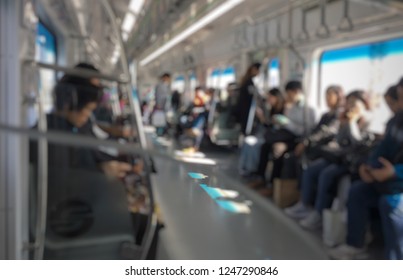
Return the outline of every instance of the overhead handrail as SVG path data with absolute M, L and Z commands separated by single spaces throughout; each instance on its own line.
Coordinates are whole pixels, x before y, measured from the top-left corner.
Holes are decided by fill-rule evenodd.
M 280 24 L 281 19 L 279 17 L 276 22 L 277 31 L 276 36 L 277 36 L 278 44 L 280 45 L 284 44 L 285 39 L 284 41 L 282 37 L 281 36 L 281 22 Z
M 264 39 L 267 47 L 268 46 L 270 45 L 270 37 L 269 32 L 270 34 L 269 30 L 270 32 L 269 26 L 270 22 L 266 22 L 264 24 L 264 28 L 265 32 Z
M 326 23 L 326 12 L 327 0 L 321 0 L 320 3 L 321 24 L 321 25 L 318 29 L 316 35 L 321 38 L 327 38 L 330 36 L 330 32 L 329 28 Z
M 305 9 L 302 9 L 302 32 L 300 34 L 298 38 L 299 40 L 305 42 L 303 41 L 308 41 L 310 37 L 308 32 L 307 29 L 307 13 Z
M 338 30 L 341 31 L 345 32 L 346 31 L 352 31 L 353 29 L 353 23 L 350 17 L 349 13 L 350 5 L 350 1 L 348 0 L 344 0 L 344 14 L 342 19 L 338 27 Z
M 23 60 L 24 66 L 28 66 L 40 68 L 44 69 L 48 69 L 65 73 L 70 75 L 77 76 L 85 78 L 98 78 L 103 80 L 112 81 L 124 84 L 130 82 L 126 75 L 122 76 L 116 76 L 104 74 L 99 72 L 87 69 L 79 68 L 64 67 L 62 66 L 51 64 L 44 63 L 29 59 Z

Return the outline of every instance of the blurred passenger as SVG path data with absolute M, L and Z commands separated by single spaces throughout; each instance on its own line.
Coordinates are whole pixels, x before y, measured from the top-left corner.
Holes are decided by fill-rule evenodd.
M 181 95 L 178 90 L 175 90 L 172 94 L 171 101 L 171 105 L 174 112 L 177 112 L 179 109 L 181 105 Z
M 242 79 L 240 86 L 239 92 L 239 96 L 237 112 L 238 120 L 241 125 L 241 130 L 242 134 L 247 135 L 247 130 L 246 132 L 249 116 L 249 114 L 254 96 L 257 95 L 257 90 L 252 79 L 258 75 L 261 67 L 261 63 L 255 63 L 250 66 Z
M 284 114 L 275 114 L 272 118 L 273 129 L 268 130 L 265 136 L 265 142 L 262 146 L 260 154 L 258 170 L 257 173 L 258 179 L 250 184 L 249 187 L 256 189 L 257 188 L 264 188 L 267 182 L 265 176 L 268 163 L 271 158 L 274 162 L 274 168 L 269 181 L 271 185 L 274 179 L 280 177 L 281 171 L 281 164 L 279 161 L 286 151 L 294 149 L 296 139 L 303 136 L 312 129 L 315 121 L 315 114 L 313 108 L 308 108 L 306 113 L 305 103 L 302 88 L 301 82 L 297 81 L 292 81 L 286 84 L 286 106 Z M 268 195 L 270 195 L 272 191 L 272 186 L 269 186 L 268 190 L 264 191 Z
M 284 97 L 279 89 L 273 87 L 267 94 L 266 103 L 264 107 L 257 107 L 256 112 L 256 116 L 259 123 L 258 125 L 258 129 L 254 135 L 247 136 L 244 141 L 243 145 L 241 149 L 241 153 L 239 161 L 239 171 L 241 175 L 246 177 L 251 176 L 257 172 L 259 162 L 261 145 L 265 142 L 264 136 L 268 129 L 273 129 L 273 115 L 284 114 L 285 102 Z
M 346 244 L 337 247 L 329 252 L 330 256 L 335 259 L 353 259 L 365 256 L 366 251 L 365 244 L 365 237 L 370 218 L 370 210 L 374 208 L 380 210 L 385 248 L 385 259 L 403 259 L 403 156 L 403 80 L 402 78 L 397 86 L 398 100 L 398 106 L 396 115 L 391 119 L 386 130 L 385 137 L 368 160 L 367 164 L 363 164 L 360 168 L 360 175 L 361 179 L 355 182 L 350 189 L 347 207 L 348 213 L 347 235 Z
M 167 129 L 166 126 L 167 101 L 171 93 L 170 85 L 171 83 L 171 75 L 168 73 L 164 73 L 161 77 L 159 82 L 155 89 L 155 104 L 152 117 L 153 121 L 153 124 L 156 128 L 158 137 L 165 134 Z
M 190 137 L 194 139 L 194 145 L 191 147 L 186 149 L 187 152 L 195 152 L 199 150 L 204 136 L 204 132 L 205 126 L 207 120 L 206 109 L 206 105 L 208 102 L 208 97 L 205 92 L 203 88 L 199 86 L 195 88 L 195 97 L 193 101 L 193 108 L 191 114 L 192 114 L 191 118 L 192 120 L 190 129 L 186 129 L 185 136 Z
M 170 89 L 171 77 L 170 73 L 164 73 L 161 77 L 159 82 L 155 89 L 155 109 L 161 110 L 165 111 L 165 107 L 167 102 L 167 100 L 170 95 Z
M 331 207 L 334 198 L 337 192 L 338 181 L 341 176 L 349 173 L 349 168 L 343 163 L 343 159 L 357 147 L 365 138 L 367 134 L 367 123 L 364 117 L 365 113 L 368 108 L 367 102 L 363 91 L 355 91 L 346 96 L 346 106 L 345 110 L 340 117 L 340 127 L 334 141 L 325 146 L 320 148 L 318 152 L 321 157 L 310 164 L 308 168 L 303 172 L 301 182 L 301 199 L 296 205 L 285 210 L 286 214 L 294 218 L 301 219 L 300 224 L 304 227 L 310 229 L 316 229 L 322 226 L 322 214 L 323 210 Z
M 398 86 L 391 86 L 387 91 L 384 96 L 386 102 L 389 108 L 394 115 L 398 113 L 400 109 L 399 108 L 398 90 Z
M 297 145 L 295 149 L 295 155 L 299 157 L 305 152 L 310 159 L 315 159 L 316 156 L 314 151 L 314 147 L 325 145 L 332 141 L 336 135 L 339 128 L 339 121 L 340 109 L 344 102 L 344 95 L 343 90 L 340 86 L 334 85 L 328 87 L 326 91 L 326 103 L 329 111 L 323 114 L 319 122 L 315 127 L 310 135 Z
M 96 78 L 89 79 L 65 74 L 56 86 L 54 91 L 55 97 L 55 111 L 47 115 L 47 125 L 48 130 L 56 130 L 94 137 L 95 137 L 93 126 L 94 124 L 90 118 L 93 112 L 97 107 L 102 95 L 102 90 L 100 80 Z M 63 145 L 58 145 L 50 143 L 48 146 L 48 152 L 49 156 L 48 163 L 51 167 L 84 169 L 93 171 L 102 170 L 107 176 L 115 178 L 121 178 L 132 170 L 132 166 L 126 163 L 116 161 L 104 156 L 101 152 L 87 148 L 71 147 L 67 147 Z M 94 66 L 85 63 L 81 63 L 74 67 L 99 72 Z M 35 162 L 37 158 L 36 148 L 32 147 L 31 159 Z

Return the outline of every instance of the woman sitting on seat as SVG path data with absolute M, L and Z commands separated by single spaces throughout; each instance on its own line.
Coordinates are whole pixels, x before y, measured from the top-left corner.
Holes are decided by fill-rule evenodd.
M 403 79 L 401 79 L 397 87 L 398 99 L 398 106 L 396 115 L 389 121 L 384 138 L 370 157 L 367 164 L 363 164 L 360 168 L 360 175 L 361 179 L 353 183 L 349 193 L 347 208 L 348 219 L 346 244 L 337 247 L 329 252 L 331 257 L 335 259 L 353 259 L 362 257 L 365 253 L 365 237 L 370 215 L 370 210 L 374 208 L 380 210 L 385 247 L 385 259 L 403 259 L 403 188 Z
M 340 86 L 334 85 L 328 87 L 326 91 L 326 101 L 329 111 L 323 114 L 318 124 L 316 125 L 311 134 L 302 141 L 297 145 L 294 152 L 297 157 L 299 157 L 304 153 L 311 160 L 316 159 L 318 155 L 315 154 L 315 148 L 320 146 L 325 145 L 332 141 L 337 134 L 339 127 L 339 120 L 340 110 L 344 103 L 344 94 L 343 90 Z
M 266 183 L 265 175 L 268 163 L 270 159 L 275 160 L 282 157 L 285 152 L 294 148 L 295 142 L 299 136 L 301 137 L 310 132 L 315 121 L 315 114 L 313 108 L 308 108 L 307 115 L 305 105 L 301 82 L 297 81 L 291 81 L 286 86 L 286 98 L 287 102 L 284 115 L 280 114 L 273 115 L 273 129 L 268 130 L 265 136 L 265 142 L 262 146 L 260 154 L 258 169 L 257 173 L 258 179 L 248 185 L 249 187 L 255 189 L 265 189 Z M 276 172 L 272 172 L 270 183 L 275 179 L 282 170 L 279 168 L 275 168 Z M 268 190 L 263 191 L 268 197 L 271 193 L 272 187 L 269 186 Z
M 209 98 L 206 94 L 202 87 L 195 87 L 195 97 L 193 101 L 192 116 L 192 123 L 190 128 L 185 131 L 185 136 L 189 137 L 194 139 L 194 145 L 184 150 L 191 153 L 198 151 L 204 136 L 204 132 L 205 126 L 207 119 L 207 114 L 206 105 L 210 102 Z
M 255 135 L 247 136 L 244 141 L 244 143 L 241 150 L 241 154 L 239 164 L 239 171 L 241 175 L 246 177 L 252 175 L 257 171 L 260 152 L 260 148 L 264 141 L 264 136 L 269 129 L 273 129 L 273 116 L 275 115 L 284 114 L 285 101 L 284 97 L 279 89 L 273 87 L 268 93 L 265 108 L 260 106 L 256 108 L 256 115 L 258 123 L 258 130 Z M 268 107 L 268 113 L 266 107 Z
M 300 225 L 309 229 L 315 229 L 321 227 L 322 223 L 321 215 L 323 210 L 331 207 L 333 199 L 337 190 L 338 179 L 343 175 L 349 172 L 348 167 L 343 164 L 342 159 L 365 139 L 367 132 L 367 123 L 364 117 L 365 112 L 368 107 L 363 91 L 354 91 L 347 96 L 345 112 L 340 116 L 340 127 L 338 133 L 333 141 L 324 147 L 319 149 L 319 152 L 323 157 L 311 163 L 308 168 L 303 173 L 301 183 L 301 199 L 296 205 L 285 210 L 286 214 L 297 219 L 301 219 Z

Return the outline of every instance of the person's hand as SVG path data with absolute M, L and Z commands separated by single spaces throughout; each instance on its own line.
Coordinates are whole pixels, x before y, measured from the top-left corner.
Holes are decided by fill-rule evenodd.
M 109 177 L 112 178 L 116 178 L 120 179 L 126 176 L 127 173 L 132 171 L 133 167 L 129 164 L 124 162 L 114 161 L 109 161 L 101 164 L 101 168 L 104 173 Z
M 359 108 L 353 108 L 351 109 L 346 112 L 346 116 L 348 120 L 348 121 L 353 122 L 354 122 L 358 121 L 361 115 L 361 112 Z
M 132 169 L 134 173 L 139 175 L 143 173 L 144 169 L 144 164 L 143 160 L 139 160 L 132 168 Z
M 359 174 L 362 181 L 366 183 L 373 183 L 375 180 L 373 176 L 371 174 L 371 170 L 369 166 L 365 164 L 362 164 L 359 168 Z
M 305 150 L 305 145 L 302 143 L 300 143 L 295 147 L 294 152 L 295 156 L 300 157 L 302 155 Z
M 133 136 L 133 131 L 131 127 L 129 126 L 123 126 L 121 129 L 121 137 L 125 138 L 129 138 L 129 137 Z
M 370 173 L 374 179 L 378 182 L 384 182 L 389 180 L 395 177 L 395 169 L 392 163 L 384 158 L 378 158 L 379 162 L 383 165 L 383 167 L 378 169 L 370 169 Z

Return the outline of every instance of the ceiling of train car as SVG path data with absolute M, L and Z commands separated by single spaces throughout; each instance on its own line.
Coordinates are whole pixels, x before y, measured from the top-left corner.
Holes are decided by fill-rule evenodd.
M 142 56 L 158 48 L 177 34 L 220 5 L 229 1 L 227 0 L 109 0 L 121 30 L 121 34 L 126 44 L 126 50 L 130 58 Z M 104 68 L 112 69 L 119 57 L 119 50 L 117 42 L 118 37 L 113 32 L 110 20 L 98 0 L 38 0 L 42 5 L 56 29 L 69 38 L 76 40 L 85 55 L 96 64 Z M 262 18 L 281 9 L 285 9 L 290 5 L 302 3 L 319 3 L 319 0 L 291 0 L 287 1 L 281 0 L 250 0 L 240 1 L 239 5 L 206 26 L 194 36 L 187 38 L 184 45 L 192 45 L 196 41 L 208 35 L 212 29 L 216 30 L 229 25 L 237 25 L 241 26 L 243 22 L 253 23 L 257 19 Z M 380 5 L 386 5 L 397 8 L 403 8 L 402 1 L 390 0 L 350 0 L 358 2 L 370 2 Z M 338 1 L 342 0 L 328 0 L 325 2 Z M 254 15 L 252 19 L 246 15 Z
M 205 37 L 213 33 L 219 33 L 219 31 L 225 29 L 230 32 L 231 26 L 239 29 L 240 37 L 242 37 L 242 30 L 243 26 L 250 29 L 262 29 L 256 27 L 261 22 L 266 24 L 271 17 L 280 20 L 279 14 L 288 14 L 289 7 L 298 7 L 304 12 L 308 13 L 313 10 L 318 11 L 322 0 L 291 0 L 287 1 L 281 0 L 250 0 L 246 1 L 238 1 L 240 4 L 205 26 L 200 30 L 188 36 L 179 43 L 182 47 L 164 50 L 165 57 L 171 56 L 177 58 L 184 56 L 182 53 L 177 57 L 178 52 L 186 52 L 186 49 L 197 52 L 198 42 L 202 42 Z M 196 23 L 207 14 L 208 14 L 218 6 L 228 1 L 216 1 L 217 5 L 211 9 L 201 9 L 200 15 L 192 20 L 190 19 L 173 34 L 174 36 L 160 37 L 154 42 L 147 42 L 144 48 L 140 48 L 134 51 L 134 55 L 140 59 L 140 65 L 145 65 L 150 61 L 154 61 L 152 68 L 159 67 L 158 58 L 149 60 L 147 58 L 151 57 L 160 50 L 176 39 L 175 36 L 188 28 Z M 371 7 L 386 15 L 390 13 L 398 14 L 401 10 L 403 1 L 389 0 L 347 0 L 354 6 L 360 5 L 366 10 Z M 282 17 L 280 21 L 275 23 L 274 26 L 278 24 L 282 26 L 281 33 L 277 39 L 281 41 L 279 44 L 285 44 L 291 31 L 286 27 L 288 22 L 282 21 L 288 17 Z M 343 0 L 324 0 L 327 5 L 331 5 L 335 2 L 343 3 Z M 319 17 L 315 23 L 315 32 L 320 23 Z M 242 38 L 240 38 L 239 46 L 241 47 L 242 43 Z M 145 41 L 141 36 L 138 41 Z M 275 29 L 272 33 L 278 33 Z M 166 27 L 167 30 L 174 29 Z M 133 43 L 134 47 L 138 42 Z M 236 37 L 234 44 L 237 43 Z M 251 39 L 248 38 L 250 44 Z
M 119 57 L 120 50 L 118 46 L 118 35 L 113 32 L 113 28 L 111 24 L 111 20 L 99 0 L 38 0 L 36 3 L 36 8 L 40 18 L 48 23 L 52 30 L 66 38 L 75 41 L 76 48 L 75 51 L 81 54 L 84 59 L 92 62 L 102 68 L 112 69 Z M 116 17 L 116 21 L 121 29 L 121 34 L 124 39 L 128 38 L 130 33 L 139 21 L 142 10 L 151 0 L 108 0 Z

